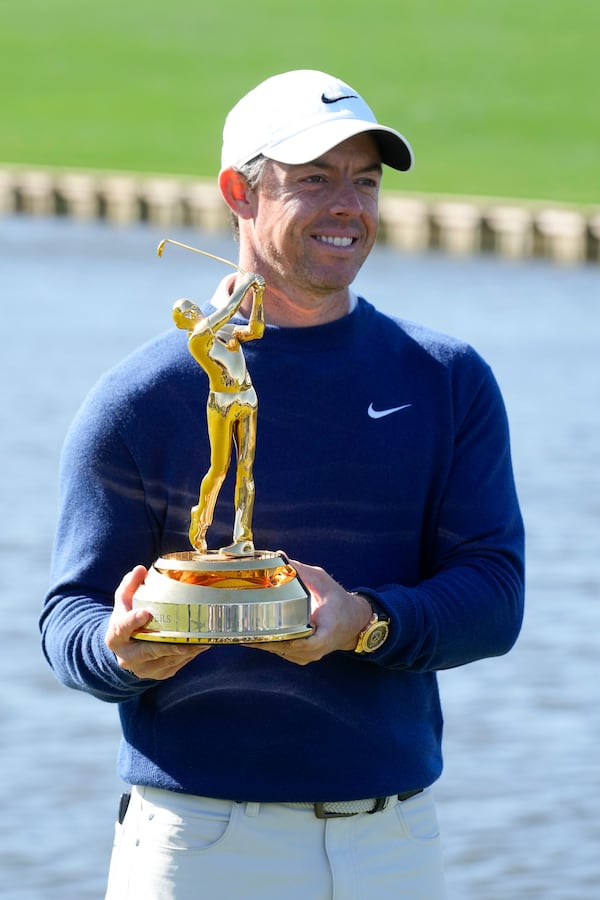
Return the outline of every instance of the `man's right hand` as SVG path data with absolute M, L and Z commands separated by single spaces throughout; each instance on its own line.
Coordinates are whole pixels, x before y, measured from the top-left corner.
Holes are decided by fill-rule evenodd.
M 171 677 L 202 652 L 210 649 L 210 645 L 188 644 L 173 644 L 135 640 L 132 635 L 147 624 L 152 619 L 152 613 L 148 610 L 140 609 L 132 610 L 133 595 L 145 580 L 148 571 L 142 566 L 137 566 L 123 578 L 115 593 L 115 605 L 105 637 L 106 646 L 115 654 L 120 667 L 143 679 L 165 680 Z

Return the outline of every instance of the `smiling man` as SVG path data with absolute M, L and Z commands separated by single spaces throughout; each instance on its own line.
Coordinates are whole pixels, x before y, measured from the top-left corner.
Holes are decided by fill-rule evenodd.
M 149 620 L 148 610 L 132 610 L 132 598 L 153 559 L 183 547 L 208 443 L 200 410 L 209 385 L 180 331 L 161 336 L 107 375 L 87 399 L 68 436 L 63 455 L 61 512 L 42 626 L 45 653 L 63 683 L 120 705 L 123 735 L 118 772 L 132 786 L 119 816 L 107 898 L 346 900 L 373 896 L 436 900 L 446 896 L 432 786 L 442 772 L 442 721 L 436 671 L 507 652 L 517 638 L 523 613 L 523 528 L 512 473 L 507 418 L 490 366 L 466 343 L 382 314 L 350 287 L 377 238 L 379 189 L 384 165 L 406 172 L 412 164 L 412 150 L 401 133 L 380 124 L 356 90 L 328 74 L 302 70 L 274 76 L 243 97 L 226 118 L 219 185 L 239 235 L 239 265 L 264 279 L 264 337 L 247 344 L 246 360 L 259 400 L 253 527 L 256 547 L 286 549 L 311 593 L 312 635 L 304 639 L 244 646 L 193 646 L 134 641 L 131 635 Z M 224 483 L 208 536 L 212 547 L 228 541 L 233 484 Z M 224 278 L 202 313 L 209 321 L 243 285 L 243 275 Z M 246 328 L 253 300 L 249 294 L 232 324 Z
M 273 161 L 264 167 L 259 192 L 248 190 L 243 174 L 238 169 L 226 168 L 220 174 L 220 188 L 227 202 L 238 216 L 240 235 L 240 265 L 250 271 L 265 270 L 271 323 L 296 326 L 325 324 L 349 312 L 349 287 L 372 248 L 378 229 L 378 198 L 381 175 L 380 154 L 375 140 L 367 133 L 346 139 L 339 145 L 304 165 L 294 165 Z

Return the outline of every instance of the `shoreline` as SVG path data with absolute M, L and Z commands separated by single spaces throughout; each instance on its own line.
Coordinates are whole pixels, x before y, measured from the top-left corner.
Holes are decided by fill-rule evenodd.
M 379 242 L 406 252 L 420 252 L 436 248 L 453 255 L 493 253 L 512 258 L 543 257 L 565 265 L 600 261 L 600 207 L 504 198 L 420 194 L 381 190 Z M 210 231 L 227 230 L 229 222 L 228 211 L 219 193 L 215 179 L 187 176 L 0 164 L 0 214 L 65 215 L 80 219 L 104 219 L 118 225 L 147 221 L 167 226 L 188 226 Z

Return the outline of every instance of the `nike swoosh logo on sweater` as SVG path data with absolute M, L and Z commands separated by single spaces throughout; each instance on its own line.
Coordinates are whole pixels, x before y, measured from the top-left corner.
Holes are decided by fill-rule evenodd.
M 372 403 L 369 406 L 367 411 L 370 418 L 375 419 L 379 419 L 387 416 L 412 406 L 411 402 L 397 407 L 389 408 L 381 410 L 375 410 Z

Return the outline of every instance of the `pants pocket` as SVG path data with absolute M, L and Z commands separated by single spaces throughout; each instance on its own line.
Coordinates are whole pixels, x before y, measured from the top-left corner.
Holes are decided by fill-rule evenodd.
M 185 796 L 174 795 L 166 806 L 150 802 L 144 797 L 142 801 L 138 831 L 140 845 L 167 852 L 186 851 L 198 852 L 208 850 L 220 844 L 225 840 L 235 818 L 238 805 L 230 802 L 208 799 L 189 803 Z
M 395 809 L 396 815 L 406 837 L 415 841 L 430 841 L 437 840 L 440 834 L 436 810 L 431 793 L 426 791 L 406 801 L 398 803 Z

